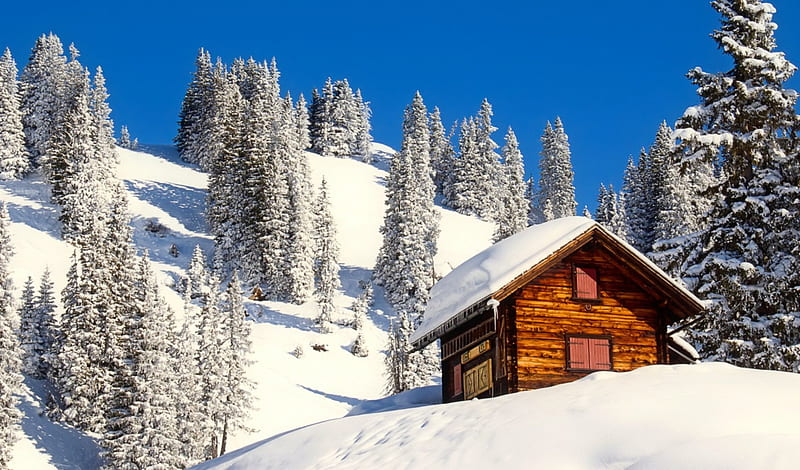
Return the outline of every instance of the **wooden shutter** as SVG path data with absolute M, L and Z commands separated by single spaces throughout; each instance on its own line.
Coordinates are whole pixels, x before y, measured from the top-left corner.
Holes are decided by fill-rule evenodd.
M 453 396 L 456 396 L 462 393 L 462 365 L 459 363 L 454 366 L 453 371 Z
M 594 370 L 611 370 L 610 351 L 610 343 L 608 339 L 604 338 L 587 338 L 588 343 L 589 361 L 589 369 Z
M 575 286 L 576 284 L 575 294 L 577 298 L 588 299 L 598 299 L 597 276 L 597 272 L 596 268 L 575 266 Z
M 578 337 L 568 337 L 569 347 L 569 361 L 568 368 L 575 369 L 588 369 L 590 364 L 589 359 L 588 338 Z

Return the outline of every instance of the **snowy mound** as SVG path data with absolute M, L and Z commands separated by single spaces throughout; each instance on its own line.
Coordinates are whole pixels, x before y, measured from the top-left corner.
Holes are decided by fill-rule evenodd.
M 499 397 L 337 419 L 287 433 L 196 467 L 203 470 L 328 469 L 511 468 L 528 469 L 646 469 L 651 470 L 687 468 L 708 469 L 795 469 L 800 458 L 800 410 L 794 405 L 800 385 L 800 375 L 752 370 L 716 363 L 691 366 L 650 366 L 626 373 L 598 372 L 579 381 L 550 388 Z

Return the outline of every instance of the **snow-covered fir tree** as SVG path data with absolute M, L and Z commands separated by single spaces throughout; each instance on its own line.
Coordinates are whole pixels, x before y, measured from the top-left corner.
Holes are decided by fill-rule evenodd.
M 427 126 L 427 113 L 421 96 L 418 92 L 411 104 L 406 108 L 403 127 L 403 140 L 400 152 L 392 159 L 387 185 L 387 208 L 382 228 L 383 240 L 375 270 L 375 279 L 384 289 L 386 298 L 401 318 L 405 316 L 411 330 L 420 323 L 429 297 L 429 291 L 434 282 L 433 258 L 436 252 L 436 242 L 439 234 L 438 216 L 433 207 L 434 186 L 429 156 L 430 136 Z M 397 356 L 404 362 L 403 367 L 425 384 L 438 366 L 435 348 L 427 348 L 422 351 Z M 409 348 L 409 342 L 399 341 L 400 347 Z
M 224 328 L 225 322 L 225 314 L 221 311 L 219 303 L 218 278 L 212 276 L 205 296 L 203 300 L 197 327 L 198 344 L 197 349 L 197 363 L 199 371 L 199 390 L 200 414 L 204 419 L 200 422 L 194 424 L 202 429 L 203 459 L 217 458 L 220 454 L 221 439 L 224 431 L 225 418 L 228 414 L 226 389 L 227 379 L 227 358 L 225 345 L 227 340 Z
M 175 469 L 182 468 L 184 461 L 176 417 L 177 413 L 174 402 L 179 389 L 187 385 L 175 381 L 173 359 L 170 353 L 176 338 L 172 313 L 158 292 L 158 284 L 146 251 L 139 263 L 132 308 L 136 312 L 129 316 L 125 326 L 126 359 L 122 370 L 117 372 L 115 381 L 116 385 L 102 442 L 107 468 L 154 468 Z
M 351 307 L 353 314 L 353 327 L 356 332 L 356 338 L 351 348 L 351 353 L 356 356 L 361 357 L 365 357 L 369 355 L 369 350 L 366 344 L 366 340 L 364 337 L 363 330 L 366 320 L 366 316 L 369 311 L 372 301 L 373 291 L 371 283 L 361 281 L 362 291 L 356 299 Z
M 7 47 L 0 59 L 0 180 L 19 179 L 29 171 L 31 163 L 29 153 L 25 146 L 25 135 L 23 130 L 19 83 L 17 79 L 17 67 L 9 49 Z
M 224 344 L 226 355 L 225 369 L 227 373 L 226 380 L 224 384 L 224 396 L 225 412 L 223 417 L 222 432 L 220 439 L 220 456 L 226 452 L 228 438 L 231 434 L 241 430 L 250 430 L 244 423 L 253 407 L 253 393 L 254 383 L 247 377 L 248 369 L 251 364 L 252 344 L 250 337 L 250 325 L 246 318 L 247 313 L 243 304 L 241 287 L 237 273 L 234 272 L 224 294 L 220 308 L 224 321 L 222 333 L 226 340 Z
M 315 296 L 319 306 L 319 313 L 315 322 L 320 332 L 328 333 L 332 331 L 332 322 L 335 311 L 334 298 L 337 290 L 341 285 L 338 260 L 339 256 L 339 246 L 336 236 L 336 230 L 331 212 L 326 180 L 323 177 L 315 207 L 315 236 L 316 240 L 315 259 L 315 270 L 316 285 Z
M 363 162 L 368 163 L 372 163 L 372 156 L 370 146 L 372 141 L 371 128 L 371 123 L 370 121 L 372 113 L 368 102 L 363 99 L 360 89 L 357 89 L 354 97 L 357 110 L 355 118 L 355 141 L 353 145 L 352 152 L 354 156 L 360 157 Z
M 295 117 L 298 135 L 297 136 L 297 142 L 300 150 L 306 150 L 311 147 L 311 143 L 309 131 L 310 121 L 308 107 L 307 103 L 302 93 L 301 92 L 295 107 L 296 111 L 296 115 Z
M 434 107 L 429 119 L 430 139 L 430 157 L 431 163 L 434 173 L 434 181 L 436 188 L 438 194 L 444 194 L 444 189 L 451 181 L 454 165 L 455 153 L 452 144 L 441 119 L 441 113 L 438 107 Z
M 127 126 L 123 125 L 120 130 L 120 137 L 117 142 L 120 147 L 128 149 L 132 149 L 132 143 L 130 137 L 130 133 Z
M 56 332 L 53 312 L 55 307 L 53 298 L 52 283 L 49 278 L 49 271 L 44 271 L 38 296 L 33 279 L 29 277 L 23 287 L 19 308 L 20 327 L 19 331 L 20 341 L 23 352 L 23 369 L 25 373 L 40 379 L 48 377 L 49 373 L 49 365 L 52 358 Z
M 540 172 L 539 187 L 535 203 L 537 207 L 536 213 L 541 215 L 542 219 L 536 222 L 543 222 L 554 219 L 575 215 L 577 205 L 573 180 L 574 176 L 571 160 L 571 154 L 567 135 L 561 120 L 558 116 L 553 125 L 548 121 L 541 139 L 542 146 L 539 165 Z
M 201 298 L 206 295 L 209 284 L 210 275 L 207 262 L 206 257 L 202 249 L 199 245 L 195 245 L 189 265 L 186 272 L 187 276 L 185 286 L 186 292 L 191 299 Z
M 501 177 L 497 182 L 504 185 L 500 193 L 497 217 L 497 227 L 492 239 L 496 242 L 523 230 L 528 226 L 529 203 L 525 195 L 526 189 L 526 183 L 524 177 L 525 172 L 523 159 L 516 136 L 510 126 L 505 137 L 505 145 L 502 150 L 503 162 L 501 169 Z
M 703 357 L 724 360 L 742 366 L 800 372 L 800 307 L 797 251 L 800 235 L 793 221 L 798 215 L 798 183 L 800 172 L 796 132 L 800 125 L 800 119 L 795 111 L 797 92 L 783 87 L 797 69 L 776 48 L 774 33 L 777 26 L 773 21 L 774 7 L 759 0 L 715 0 L 711 5 L 722 15 L 722 26 L 711 34 L 720 49 L 734 60 L 732 69 L 723 73 L 708 73 L 696 67 L 688 76 L 697 86 L 702 103 L 687 110 L 675 129 L 685 155 L 721 166 L 722 176 L 708 218 L 708 228 L 702 231 L 697 246 L 686 264 L 689 284 L 701 295 L 713 301 L 713 308 L 693 328 L 691 335 Z
M 201 48 L 198 53 L 195 63 L 195 71 L 183 100 L 179 118 L 179 128 L 175 141 L 181 157 L 187 162 L 199 164 L 199 156 L 195 141 L 207 124 L 206 119 L 209 103 L 209 95 L 211 91 L 212 71 L 213 67 L 210 53 Z
M 205 459 L 205 431 L 207 422 L 203 414 L 204 406 L 200 399 L 200 369 L 198 363 L 198 356 L 199 339 L 197 325 L 197 307 L 192 304 L 188 296 L 184 296 L 185 300 L 185 312 L 183 324 L 178 332 L 177 339 L 170 351 L 170 355 L 175 358 L 173 372 L 175 382 L 181 385 L 173 399 L 173 405 L 176 411 L 177 433 L 181 442 L 181 455 L 183 459 L 183 467 L 187 467 Z
M 0 468 L 7 468 L 11 457 L 11 449 L 17 437 L 21 415 L 17 407 L 17 400 L 16 396 L 20 391 L 22 379 L 21 372 L 22 365 L 20 357 L 21 353 L 17 332 L 19 321 L 14 303 L 13 285 L 11 279 L 11 258 L 13 254 L 9 230 L 10 219 L 5 204 L 0 201 Z
M 625 203 L 625 193 L 618 194 L 614 189 L 612 184 L 607 187 L 601 183 L 598 195 L 598 205 L 594 216 L 594 220 L 601 224 L 606 228 L 624 240 L 628 239 L 628 230 Z
M 28 62 L 21 73 L 22 91 L 21 105 L 26 144 L 31 156 L 33 165 L 38 167 L 38 159 L 47 152 L 47 148 L 52 130 L 56 127 L 56 116 L 59 111 L 62 92 L 66 84 L 66 59 L 60 38 L 52 33 L 41 36 L 37 39 Z

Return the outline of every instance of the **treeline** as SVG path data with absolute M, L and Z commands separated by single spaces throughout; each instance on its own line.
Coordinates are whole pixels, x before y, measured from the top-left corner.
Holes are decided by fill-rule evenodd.
M 6 465 L 18 414 L 12 394 L 18 390 L 20 366 L 32 377 L 48 381 L 49 387 L 48 414 L 80 429 L 100 434 L 106 468 L 144 467 L 183 468 L 224 452 L 226 435 L 242 427 L 249 400 L 249 384 L 244 373 L 250 347 L 237 277 L 232 276 L 225 294 L 218 294 L 219 283 L 210 282 L 197 299 L 187 304 L 187 323 L 179 330 L 172 312 L 159 294 L 158 282 L 146 252 L 138 257 L 133 243 L 125 189 L 115 173 L 118 164 L 105 80 L 99 67 L 93 77 L 79 61 L 79 51 L 72 45 L 67 59 L 60 39 L 53 33 L 39 37 L 19 78 L 8 49 L 2 61 L 3 121 L 3 146 L 0 152 L 5 178 L 17 178 L 38 170 L 51 188 L 51 198 L 60 209 L 62 236 L 75 248 L 61 299 L 63 311 L 57 319 L 53 314 L 56 305 L 49 276 L 45 271 L 36 295 L 30 278 L 25 285 L 19 311 L 8 298 L 12 293 L 8 272 L 12 246 L 7 232 L 8 214 L 0 210 L 0 281 L 5 301 L 0 307 L 4 342 L 0 351 L 3 373 L 0 402 L 4 430 L 0 447 L 0 466 Z M 4 335 L 10 327 L 14 337 Z

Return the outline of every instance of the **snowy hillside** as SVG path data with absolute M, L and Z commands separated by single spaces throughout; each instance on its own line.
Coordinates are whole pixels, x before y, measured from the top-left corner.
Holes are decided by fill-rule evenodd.
M 273 302 L 248 302 L 247 309 L 258 319 L 253 331 L 254 355 L 250 376 L 257 384 L 255 409 L 249 424 L 257 432 L 234 435 L 228 448 L 234 449 L 298 427 L 346 415 L 355 404 L 382 396 L 384 348 L 388 321 L 386 305 L 378 294 L 375 307 L 370 314 L 365 333 L 370 356 L 358 358 L 348 352 L 356 333 L 348 327 L 336 327 L 332 334 L 322 335 L 313 329 L 313 319 L 317 314 L 315 303 L 296 305 Z M 193 247 L 198 243 L 210 256 L 213 243 L 206 232 L 204 217 L 206 175 L 180 161 L 172 146 L 151 146 L 137 152 L 122 149 L 119 175 L 127 184 L 136 247 L 149 250 L 153 262 L 162 273 L 162 292 L 180 318 L 184 303 L 172 287 L 188 265 Z M 359 292 L 358 281 L 369 279 L 381 240 L 379 230 L 384 214 L 384 182 L 392 149 L 375 144 L 376 164 L 368 165 L 352 159 L 324 158 L 308 153 L 315 186 L 326 177 L 341 246 L 342 292 L 338 300 L 340 319 L 348 322 L 353 314 L 347 309 Z M 72 248 L 60 239 L 57 208 L 48 202 L 47 185 L 36 177 L 22 181 L 0 182 L 0 198 L 7 203 L 12 221 L 11 232 L 16 255 L 13 260 L 15 285 L 18 290 L 29 275 L 37 280 L 46 266 L 51 270 L 58 293 L 63 288 Z M 29 380 L 23 401 L 23 435 L 16 447 L 12 468 L 63 468 L 90 469 L 98 466 L 96 443 L 83 434 L 42 418 L 43 402 L 38 383 Z M 436 259 L 436 272 L 445 273 L 488 245 L 494 226 L 442 209 L 440 252 Z M 311 348 L 315 344 L 325 345 L 327 352 L 317 352 Z M 305 351 L 301 358 L 291 355 L 298 346 Z M 176 258 L 169 253 L 174 243 L 179 253 Z
M 200 470 L 335 469 L 503 468 L 672 470 L 677 469 L 729 470 L 744 469 L 795 469 L 800 458 L 800 410 L 794 405 L 800 385 L 798 374 L 741 369 L 718 363 L 691 366 L 651 366 L 627 373 L 597 372 L 577 382 L 485 400 L 478 400 L 343 418 L 311 426 L 279 436 L 196 467 Z M 424 389 L 406 393 L 425 393 Z

